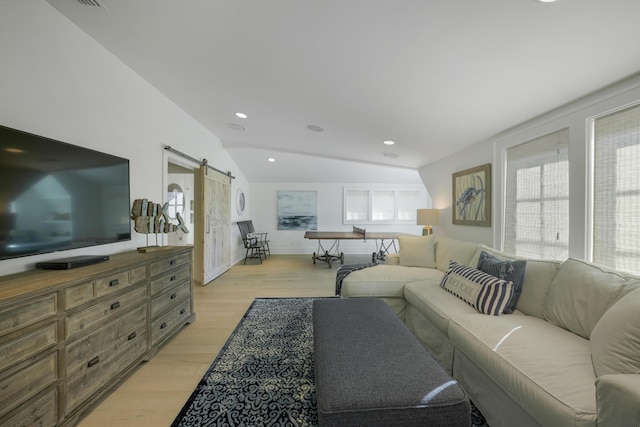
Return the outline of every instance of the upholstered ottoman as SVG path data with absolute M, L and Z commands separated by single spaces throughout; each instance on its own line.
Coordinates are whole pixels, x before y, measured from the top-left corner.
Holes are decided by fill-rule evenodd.
M 470 404 L 466 395 L 456 382 L 445 372 L 397 316 L 382 300 L 369 298 L 315 300 L 313 304 L 313 317 L 317 400 L 320 426 L 470 426 Z

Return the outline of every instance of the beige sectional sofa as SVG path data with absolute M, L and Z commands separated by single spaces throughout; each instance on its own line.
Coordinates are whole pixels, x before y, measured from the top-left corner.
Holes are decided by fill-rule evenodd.
M 385 264 L 352 272 L 342 282 L 341 298 L 374 297 L 384 299 L 437 359 L 463 387 L 492 427 L 505 426 L 640 426 L 640 281 L 638 277 L 609 270 L 580 260 L 570 259 L 563 262 L 527 260 L 520 296 L 512 314 L 486 315 L 440 286 L 451 261 L 475 268 L 483 251 L 501 260 L 513 262 L 516 258 L 483 245 L 441 237 L 428 236 L 401 239 L 399 255 L 389 256 Z

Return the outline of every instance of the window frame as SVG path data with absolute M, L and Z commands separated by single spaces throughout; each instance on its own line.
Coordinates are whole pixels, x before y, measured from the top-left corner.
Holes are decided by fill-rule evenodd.
M 507 184 L 509 164 L 508 164 L 509 150 L 522 147 L 526 150 L 525 144 L 535 143 L 539 140 L 541 144 L 550 144 L 546 139 L 553 140 L 555 136 L 566 132 L 566 147 L 562 149 L 566 151 L 567 173 L 567 181 L 569 181 L 570 173 L 570 160 L 569 156 L 570 136 L 570 130 L 567 126 L 540 134 L 524 140 L 507 144 L 502 147 L 502 178 L 501 205 L 500 209 L 501 215 L 500 240 L 500 248 L 509 252 L 514 252 L 509 249 L 505 248 L 507 243 L 507 210 L 511 206 L 507 198 L 509 194 Z M 566 247 L 567 257 L 570 251 L 570 224 L 566 224 L 567 244 L 563 245 L 547 244 L 543 236 L 545 226 L 538 229 L 541 233 L 540 240 L 532 241 L 531 247 L 550 248 L 554 247 L 564 251 Z M 533 203 L 542 207 L 546 204 L 563 201 L 565 198 L 552 197 L 544 192 L 544 182 L 541 181 L 537 183 L 542 186 L 537 197 L 529 199 L 529 203 Z M 533 159 L 531 165 L 541 167 L 540 172 L 558 162 L 547 162 L 543 156 L 538 163 L 535 160 L 536 155 L 527 157 Z M 569 212 L 571 208 L 571 189 L 567 188 L 566 204 Z M 514 255 L 528 257 L 528 254 L 518 254 L 514 253 Z M 517 200 L 512 202 L 516 208 L 519 202 Z M 518 239 L 515 239 L 512 243 L 517 247 Z M 544 259 L 548 259 L 539 255 L 534 258 Z M 517 223 L 512 226 L 517 228 Z M 515 232 L 514 228 L 509 230 Z M 549 152 L 548 148 L 544 152 Z M 550 257 L 551 260 L 555 259 Z
M 403 192 L 416 193 L 417 199 L 416 210 L 426 205 L 426 191 L 418 187 L 403 186 L 399 187 L 370 186 L 364 187 L 357 187 L 345 186 L 343 189 L 343 224 L 348 225 L 416 225 L 416 212 L 413 217 L 405 220 L 398 218 L 401 207 L 399 205 L 399 199 L 398 195 Z M 374 194 L 377 192 L 393 192 L 394 197 L 393 219 L 373 220 L 373 214 Z M 348 219 L 349 195 L 350 191 L 367 192 L 367 219 L 352 220 Z
M 640 101 L 636 101 L 617 106 L 590 116 L 586 118 L 586 133 L 587 157 L 586 161 L 587 165 L 586 200 L 586 248 L 586 259 L 590 262 L 603 262 L 594 259 L 595 245 L 595 222 L 596 220 L 595 215 L 596 199 L 595 195 L 596 187 L 596 120 L 604 118 L 616 114 L 621 113 L 627 110 L 640 107 Z M 624 270 L 627 272 L 638 275 L 640 271 L 634 271 Z M 612 269 L 616 269 L 615 265 L 609 265 L 605 263 L 605 266 Z

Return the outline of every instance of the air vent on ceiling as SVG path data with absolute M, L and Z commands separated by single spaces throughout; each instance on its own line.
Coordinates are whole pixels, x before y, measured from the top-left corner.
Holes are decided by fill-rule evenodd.
M 76 0 L 76 2 L 82 5 L 96 7 L 101 8 L 106 10 L 106 7 L 98 0 Z
M 242 125 L 234 123 L 226 123 L 226 126 L 230 128 L 231 129 L 239 131 L 246 131 L 246 127 L 245 127 Z
M 392 158 L 399 158 L 399 155 L 395 153 L 392 153 L 386 152 L 381 154 L 385 157 Z

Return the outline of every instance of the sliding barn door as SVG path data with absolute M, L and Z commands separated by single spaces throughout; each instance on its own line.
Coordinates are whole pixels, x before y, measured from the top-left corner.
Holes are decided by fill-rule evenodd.
M 200 171 L 200 177 L 197 192 L 200 196 L 201 207 L 196 218 L 196 241 L 194 269 L 194 276 L 196 283 L 204 285 L 229 269 L 231 264 L 231 188 L 229 176 L 203 166 Z

